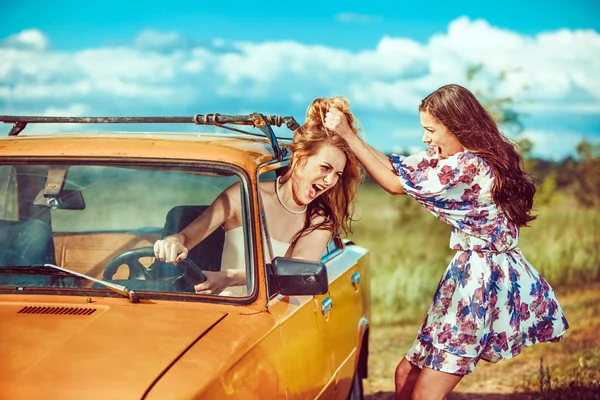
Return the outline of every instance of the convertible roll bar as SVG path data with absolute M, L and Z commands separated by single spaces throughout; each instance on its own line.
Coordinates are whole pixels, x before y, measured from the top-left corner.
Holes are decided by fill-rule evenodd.
M 8 136 L 16 136 L 25 128 L 28 123 L 193 123 L 197 125 L 213 125 L 226 129 L 254 136 L 266 136 L 270 141 L 275 157 L 280 161 L 287 151 L 279 146 L 278 140 L 271 127 L 284 125 L 293 132 L 300 126 L 292 116 L 279 116 L 254 113 L 247 115 L 223 115 L 215 113 L 213 114 L 196 114 L 191 117 L 63 117 L 41 116 L 18 116 L 0 115 L 0 122 L 13 124 Z M 227 126 L 226 124 L 252 126 L 259 129 L 263 135 L 253 133 Z

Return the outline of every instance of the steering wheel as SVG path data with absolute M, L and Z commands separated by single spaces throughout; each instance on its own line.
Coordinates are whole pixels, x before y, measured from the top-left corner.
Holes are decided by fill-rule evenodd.
M 129 250 L 117 256 L 110 261 L 106 267 L 102 277 L 103 280 L 111 280 L 121 265 L 126 264 L 129 270 L 129 275 L 128 279 L 147 280 L 158 280 L 158 273 L 152 274 L 141 263 L 139 259 L 145 257 L 155 257 L 153 245 L 139 248 Z M 173 281 L 173 287 L 174 291 L 187 292 L 195 292 L 194 285 L 201 283 L 207 280 L 206 276 L 196 263 L 190 259 L 184 259 L 177 264 L 183 271 L 181 275 L 169 278 Z M 160 265 L 154 265 L 158 272 Z
M 173 284 L 175 290 L 179 291 L 190 292 L 195 293 L 194 285 L 205 282 L 207 279 L 205 274 L 198 266 L 195 262 L 190 259 L 186 258 L 178 263 L 177 265 L 182 267 L 183 271 L 182 275 L 178 278 L 174 280 Z
M 150 280 L 154 279 L 149 273 L 145 267 L 140 263 L 139 259 L 145 257 L 154 257 L 154 251 L 152 246 L 143 247 L 129 250 L 117 256 L 110 261 L 106 267 L 102 277 L 103 280 L 111 280 L 121 265 L 126 264 L 129 270 L 129 275 L 128 279 L 135 279 Z

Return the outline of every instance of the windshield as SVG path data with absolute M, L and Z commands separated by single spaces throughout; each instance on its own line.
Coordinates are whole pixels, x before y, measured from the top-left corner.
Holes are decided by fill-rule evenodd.
M 197 286 L 213 272 L 220 272 L 222 268 L 237 268 L 246 276 L 246 285 L 229 287 L 218 295 L 204 292 L 202 296 L 223 296 L 244 297 L 250 295 L 254 286 L 252 270 L 247 256 L 249 243 L 245 190 L 247 186 L 233 167 L 195 167 L 143 165 L 104 165 L 30 164 L 0 165 L 0 285 L 5 290 L 56 289 L 55 293 L 83 293 L 92 289 L 112 293 L 102 284 L 50 268 L 30 268 L 50 264 L 98 279 L 122 285 L 139 293 L 148 292 L 143 298 L 163 294 L 195 294 Z M 203 238 L 194 248 L 188 248 L 188 259 L 175 265 L 156 260 L 154 256 L 154 243 L 166 236 L 177 234 L 203 214 L 212 215 L 211 205 L 227 188 L 240 216 L 241 226 L 236 227 L 226 242 L 227 234 L 222 223 L 200 224 L 194 228 Z M 219 222 L 217 216 L 203 219 Z

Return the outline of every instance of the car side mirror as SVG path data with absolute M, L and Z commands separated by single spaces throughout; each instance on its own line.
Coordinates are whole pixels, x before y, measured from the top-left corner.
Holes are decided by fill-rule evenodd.
M 277 257 L 272 260 L 271 267 L 272 275 L 279 291 L 283 295 L 313 295 L 324 294 L 328 292 L 328 280 L 326 268 L 322 262 L 318 262 L 293 258 Z

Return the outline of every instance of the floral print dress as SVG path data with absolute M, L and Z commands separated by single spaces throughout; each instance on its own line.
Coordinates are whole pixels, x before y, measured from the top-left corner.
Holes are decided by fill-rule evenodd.
M 518 355 L 524 347 L 540 342 L 559 341 L 569 326 L 552 289 L 539 273 L 527 262 L 517 246 L 519 230 L 493 202 L 491 190 L 494 178 L 492 170 L 483 159 L 469 152 L 460 152 L 446 158 L 440 158 L 436 147 L 408 157 L 393 155 L 390 160 L 400 178 L 404 190 L 438 218 L 452 227 L 450 247 L 458 251 L 441 279 L 428 312 L 415 341 L 405 357 L 414 365 L 460 375 L 470 374 L 480 359 L 492 362 Z

